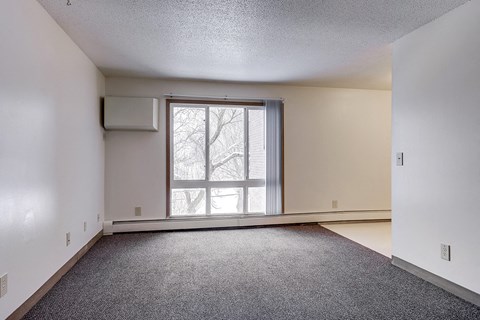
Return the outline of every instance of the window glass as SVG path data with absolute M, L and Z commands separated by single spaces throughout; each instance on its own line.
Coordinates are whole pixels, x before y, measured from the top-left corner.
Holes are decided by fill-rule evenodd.
M 248 188 L 248 212 L 251 213 L 265 213 L 266 197 L 266 191 L 265 187 L 252 187 Z
M 171 194 L 171 212 L 172 216 L 191 215 L 204 215 L 206 212 L 206 203 L 205 199 L 206 191 L 205 189 L 172 189 Z
M 243 188 L 211 188 L 211 214 L 234 214 L 243 213 Z
M 173 146 L 174 180 L 205 180 L 205 108 L 178 107 L 173 107 Z
M 244 179 L 244 153 L 245 149 L 244 132 L 244 108 L 210 107 L 210 141 L 210 155 L 209 159 L 210 169 L 210 180 L 215 181 L 235 181 Z
M 170 216 L 178 216 L 261 213 L 265 213 L 265 148 L 265 110 L 257 106 L 212 104 L 195 102 L 169 103 L 170 126 L 170 189 Z
M 265 112 L 262 110 L 254 110 L 248 110 L 249 132 L 249 179 L 265 179 L 265 175 L 266 171 L 265 166 L 266 153 L 265 144 Z

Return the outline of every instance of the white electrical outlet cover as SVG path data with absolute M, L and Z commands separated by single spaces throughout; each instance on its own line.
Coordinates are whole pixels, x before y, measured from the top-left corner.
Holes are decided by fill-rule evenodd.
M 2 297 L 7 294 L 8 288 L 8 274 L 5 274 L 0 277 L 0 297 Z
M 142 207 L 135 207 L 135 216 L 141 216 L 142 214 Z
M 450 245 L 442 244 L 441 245 L 441 258 L 448 261 L 451 261 L 451 250 Z
M 404 159 L 403 152 L 398 152 L 400 153 L 396 153 L 396 165 L 399 166 L 403 166 L 404 164 L 403 165 Z

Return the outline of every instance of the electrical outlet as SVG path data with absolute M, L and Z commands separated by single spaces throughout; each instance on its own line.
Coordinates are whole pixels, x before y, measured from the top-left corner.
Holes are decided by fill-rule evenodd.
M 66 235 L 66 246 L 69 246 L 71 241 L 70 232 L 67 232 Z
M 83 224 L 84 232 L 88 231 L 87 230 L 87 223 L 85 220 Z
M 141 216 L 141 214 L 142 208 L 140 207 L 135 207 L 135 216 Z
M 100 214 L 97 214 L 97 222 L 100 222 Z
M 399 152 L 397 153 L 396 154 L 396 166 L 403 166 L 404 164 L 404 159 L 403 152 Z
M 6 295 L 8 290 L 8 274 L 4 274 L 4 275 L 0 277 L 0 298 Z
M 441 245 L 441 258 L 448 261 L 451 261 L 451 250 L 450 245 L 442 244 Z
M 332 200 L 332 208 L 338 208 L 338 200 Z

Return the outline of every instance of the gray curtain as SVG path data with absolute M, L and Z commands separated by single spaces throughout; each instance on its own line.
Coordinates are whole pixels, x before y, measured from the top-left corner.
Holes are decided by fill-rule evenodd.
M 283 102 L 280 100 L 265 100 L 266 112 L 266 215 L 274 215 L 281 214 L 283 210 L 282 206 L 283 200 L 282 202 L 283 161 L 282 157 L 283 135 Z

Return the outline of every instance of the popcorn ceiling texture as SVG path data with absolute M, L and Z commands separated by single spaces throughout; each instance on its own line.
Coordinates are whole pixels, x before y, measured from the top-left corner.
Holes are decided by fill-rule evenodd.
M 395 40 L 466 2 L 468 0 L 325 0 L 321 1 L 305 0 L 200 0 L 71 0 L 72 6 L 66 6 L 66 0 L 38 0 L 44 7 L 99 68 L 106 76 L 123 76 L 282 83 L 305 85 L 381 89 L 390 89 L 390 44 Z

